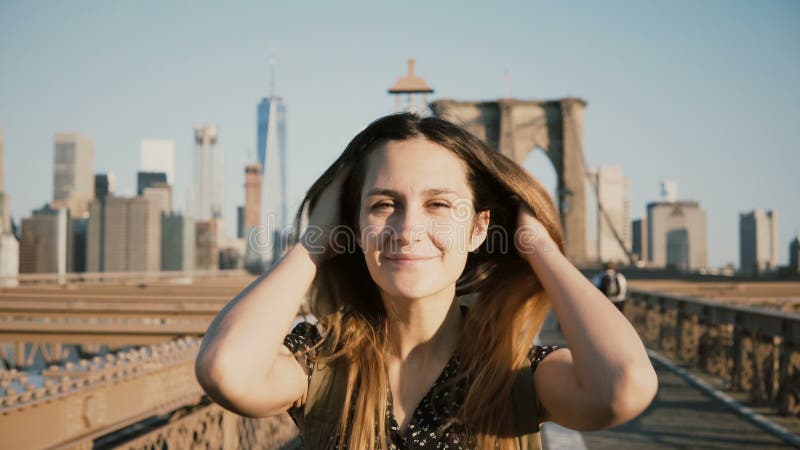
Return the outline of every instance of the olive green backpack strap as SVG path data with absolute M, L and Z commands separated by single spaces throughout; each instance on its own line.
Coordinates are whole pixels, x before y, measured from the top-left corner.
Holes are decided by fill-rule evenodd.
M 538 404 L 535 391 L 534 374 L 529 361 L 526 358 L 526 363 L 521 367 L 515 375 L 512 387 L 512 399 L 516 421 L 517 432 L 519 447 L 522 450 L 541 450 L 542 446 L 540 433 Z
M 315 364 L 309 381 L 309 385 L 304 408 L 304 417 L 302 434 L 306 450 L 326 450 L 335 446 L 334 440 L 341 415 L 341 409 L 345 399 L 347 383 L 346 368 L 341 364 L 334 363 L 330 365 Z

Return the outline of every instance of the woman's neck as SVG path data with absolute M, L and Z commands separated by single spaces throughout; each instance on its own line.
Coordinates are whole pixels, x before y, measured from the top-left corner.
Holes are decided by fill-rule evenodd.
M 455 298 L 455 285 L 431 296 L 418 299 L 396 299 L 384 294 L 384 303 L 387 309 L 389 357 L 399 358 L 402 362 L 412 360 L 422 365 L 431 359 L 448 358 L 457 346 L 463 324 L 462 314 Z

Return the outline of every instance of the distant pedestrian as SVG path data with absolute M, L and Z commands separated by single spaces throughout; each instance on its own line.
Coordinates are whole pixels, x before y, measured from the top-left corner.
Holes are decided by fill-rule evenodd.
M 612 262 L 606 262 L 604 265 L 604 271 L 594 276 L 592 280 L 593 284 L 614 303 L 622 313 L 627 293 L 626 278 L 616 270 L 616 265 Z

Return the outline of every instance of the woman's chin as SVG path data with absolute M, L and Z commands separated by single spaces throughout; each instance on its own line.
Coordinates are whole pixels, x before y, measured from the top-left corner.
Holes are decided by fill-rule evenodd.
M 388 283 L 382 287 L 382 290 L 392 298 L 400 299 L 411 300 L 429 297 L 435 294 L 446 286 L 435 285 L 437 286 L 421 284 L 419 281 L 406 281 L 398 284 L 392 283 Z

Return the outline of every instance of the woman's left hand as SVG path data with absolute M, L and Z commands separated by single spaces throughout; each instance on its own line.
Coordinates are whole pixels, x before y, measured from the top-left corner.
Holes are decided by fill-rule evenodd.
M 558 252 L 558 247 L 541 222 L 536 218 L 531 210 L 525 205 L 520 202 L 518 210 L 517 227 L 515 231 L 514 241 L 517 251 L 523 258 L 527 259 L 537 253 L 543 254 L 547 254 L 554 251 Z

